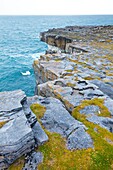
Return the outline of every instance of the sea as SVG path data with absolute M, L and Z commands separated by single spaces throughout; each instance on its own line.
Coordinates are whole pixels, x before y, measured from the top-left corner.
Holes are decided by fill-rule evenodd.
M 80 25 L 78 26 L 87 25 L 113 25 L 113 15 L 79 15 L 75 16 L 0 16 L 0 92 L 5 91 L 10 91 L 20 89 L 24 90 L 27 96 L 32 96 L 34 95 L 35 87 L 35 78 L 33 69 L 32 65 L 34 60 L 47 50 L 48 46 L 46 43 L 40 41 L 40 32 L 46 31 L 51 28 L 58 28 L 67 26 L 71 26 Z

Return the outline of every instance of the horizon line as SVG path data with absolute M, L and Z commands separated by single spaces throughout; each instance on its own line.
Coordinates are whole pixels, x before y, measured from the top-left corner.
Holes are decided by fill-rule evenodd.
M 0 16 L 94 16 L 99 15 L 97 16 L 106 15 L 104 16 L 109 15 L 113 15 L 113 14 L 0 14 Z

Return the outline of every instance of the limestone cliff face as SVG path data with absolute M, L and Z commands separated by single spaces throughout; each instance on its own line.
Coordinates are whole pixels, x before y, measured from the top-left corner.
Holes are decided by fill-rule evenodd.
M 112 42 L 112 32 L 113 26 L 72 26 L 68 27 L 55 29 L 55 28 L 47 30 L 49 31 L 43 32 L 40 35 L 41 40 L 45 42 L 50 45 L 55 46 L 70 53 L 77 52 L 88 52 L 89 48 L 88 47 L 89 43 L 94 42 L 104 43 L 108 42 L 108 43 Z M 87 46 L 82 44 L 85 42 L 87 42 Z
M 59 63 L 57 63 L 53 61 L 41 61 L 43 62 L 34 61 L 34 64 L 33 64 L 36 80 L 37 84 L 41 84 L 46 82 L 49 81 L 57 79 L 59 76 L 59 72 L 60 74 L 59 69 Z
M 70 54 L 62 53 L 57 52 L 53 54 L 48 52 L 46 55 L 41 56 L 39 60 L 34 61 L 33 65 L 36 79 L 36 94 L 41 95 L 45 97 L 49 97 L 51 96 L 60 99 L 63 103 L 69 112 L 71 113 L 73 109 L 81 104 L 85 100 L 91 100 L 96 98 L 99 100 L 103 97 L 103 104 L 109 111 L 112 116 L 113 114 L 113 107 L 111 104 L 113 101 L 111 96 L 113 95 L 113 89 L 112 85 L 113 79 L 113 74 L 112 70 L 113 66 L 112 62 L 113 48 L 113 40 L 109 34 L 113 33 L 113 26 L 101 26 L 93 27 L 89 27 L 67 27 L 63 29 L 53 29 L 48 31 L 41 34 L 41 39 L 49 44 L 56 46 L 62 49 L 66 49 L 71 51 Z M 92 122 L 94 118 L 94 123 L 98 124 L 102 127 L 106 128 L 108 130 L 112 129 L 112 119 L 108 119 L 104 117 L 97 117 L 96 116 L 92 118 L 87 118 L 88 121 Z M 102 55 L 106 57 L 106 53 L 109 57 L 102 58 Z M 108 81 L 109 85 L 106 85 L 105 81 Z M 112 69 L 109 69 L 110 74 L 108 74 L 108 67 Z M 103 122 L 107 122 L 106 127 Z M 108 92 L 110 88 L 110 93 Z
M 72 41 L 72 39 L 64 36 L 56 35 L 52 34 L 54 35 L 49 34 L 45 32 L 46 33 L 41 33 L 41 40 L 45 42 L 50 45 L 55 46 L 63 50 L 66 50 L 66 45 L 67 43 L 71 43 Z
M 67 149 L 81 149 L 94 148 L 94 153 L 98 152 L 94 141 L 97 134 L 102 137 L 98 143 L 102 140 L 106 140 L 106 145 L 110 142 L 98 133 L 98 128 L 103 128 L 102 132 L 106 130 L 106 133 L 113 133 L 113 119 L 111 118 L 113 115 L 113 86 L 113 72 L 112 70 L 113 66 L 112 62 L 113 50 L 113 40 L 109 35 L 108 37 L 108 32 L 113 34 L 113 27 L 69 27 L 71 28 L 57 29 L 49 30 L 48 32 L 42 33 L 42 40 L 51 45 L 56 46 L 64 50 L 69 53 L 64 53 L 59 50 L 55 52 L 51 50 L 46 51 L 46 55 L 40 56 L 40 59 L 34 61 L 33 65 L 36 79 L 36 89 L 35 93 L 42 98 L 38 101 L 47 108 L 47 109 L 41 121 L 44 127 L 51 132 L 59 133 L 61 135 L 66 138 L 66 143 Z M 97 133 L 96 134 L 94 138 L 92 138 L 92 133 Z M 89 131 L 89 126 L 93 132 L 91 133 Z M 108 86 L 105 82 L 109 83 Z M 110 57 L 106 57 L 107 54 Z
M 48 50 L 45 55 L 39 57 L 41 58 L 34 61 L 33 65 L 36 81 L 36 96 L 30 97 L 26 97 L 25 93 L 21 90 L 10 92 L 1 92 L 0 95 L 0 170 L 7 169 L 16 159 L 25 154 L 26 154 L 23 170 L 30 169 L 30 170 L 37 169 L 37 165 L 44 159 L 40 152 L 35 151 L 35 147 L 40 145 L 49 140 L 45 130 L 57 133 L 64 137 L 67 149 L 71 150 L 93 148 L 95 153 L 99 153 L 99 144 L 94 145 L 93 139 L 97 136 L 101 136 L 100 140 L 104 141 L 104 145 L 113 142 L 111 137 L 111 141 L 103 136 L 103 129 L 101 134 L 100 127 L 105 129 L 113 134 L 113 118 L 112 120 L 113 112 L 113 64 L 112 60 L 113 54 L 113 26 L 108 26 L 102 27 L 67 27 L 63 29 L 53 29 L 41 34 L 41 40 L 46 42 L 51 45 L 56 46 L 71 53 L 62 53 L 58 50 L 57 52 Z M 31 111 L 30 106 L 35 102 L 34 111 L 37 111 L 36 115 Z M 44 109 L 44 113 L 39 113 L 40 107 Z M 112 136 L 108 132 L 107 137 Z M 91 122 L 94 126 L 89 126 Z M 93 132 L 95 134 L 92 139 Z M 91 129 L 88 131 L 88 127 Z

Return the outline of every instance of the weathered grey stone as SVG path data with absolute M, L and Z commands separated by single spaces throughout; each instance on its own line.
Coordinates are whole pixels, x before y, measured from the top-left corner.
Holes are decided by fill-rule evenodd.
M 79 81 L 76 86 L 76 87 L 73 88 L 80 91 L 87 90 L 95 90 L 99 88 L 95 85 L 90 83 L 89 83 L 86 81 L 81 81 L 81 84 Z
M 49 99 L 45 99 L 45 103 L 47 103 L 46 100 L 47 100 L 51 103 L 47 104 L 44 104 L 44 100 L 43 103 L 45 107 L 46 105 L 46 109 L 47 109 L 45 113 L 43 119 L 42 117 L 42 122 L 46 129 L 47 129 L 53 132 L 57 132 L 65 136 L 65 131 L 70 128 L 73 124 L 76 124 L 76 126 L 80 126 L 82 125 L 83 127 L 83 124 L 74 119 L 68 112 L 64 107 L 60 101 L 56 99 L 52 98 L 47 98 Z
M 35 102 L 36 104 L 36 101 L 37 97 L 35 96 L 33 97 L 31 97 L 28 99 L 23 103 L 23 109 L 25 114 L 26 112 L 26 116 L 31 127 L 34 135 L 35 142 L 37 145 L 41 145 L 45 142 L 48 141 L 48 137 L 42 128 L 40 124 L 37 120 L 36 115 L 31 111 L 30 106 L 32 104 Z M 27 113 L 28 111 L 28 115 Z
M 0 112 L 4 111 L 6 112 L 16 110 L 20 110 L 22 108 L 21 101 L 26 97 L 25 93 L 21 90 L 15 90 L 17 91 L 2 92 L 0 94 Z
M 72 91 L 74 92 L 70 95 L 65 96 L 64 99 L 65 100 L 67 100 L 70 104 L 74 105 L 72 106 L 74 107 L 68 111 L 72 111 L 73 108 L 78 106 L 79 106 L 84 99 L 84 96 L 80 94 L 76 91 Z
M 101 81 L 97 80 L 92 80 L 91 82 L 98 86 L 101 91 L 107 95 L 112 99 L 113 99 L 113 88 L 109 85 L 106 84 Z
M 27 99 L 24 92 L 20 90 L 12 92 L 10 92 L 0 93 L 0 97 L 2 97 L 1 102 L 0 122 L 2 121 L 6 121 L 4 125 L 0 128 L 0 169 L 2 170 L 6 168 L 11 164 L 18 158 L 27 153 L 31 153 L 32 150 L 34 150 L 35 146 L 42 144 L 48 140 L 48 136 L 45 133 L 41 126 L 37 121 L 36 117 L 32 111 L 31 112 L 30 106 L 27 102 Z M 31 169 L 36 169 L 39 160 L 35 155 L 34 158 L 32 156 L 32 165 Z M 34 102 L 36 98 L 36 96 L 35 95 L 32 102 Z M 9 102 L 8 106 L 7 104 L 8 100 Z M 9 105 L 11 102 L 11 108 L 10 105 Z
M 56 86 L 56 89 L 60 90 L 58 91 L 61 96 L 64 97 L 72 94 L 73 91 L 71 87 L 66 87 Z
M 71 64 L 67 66 L 66 66 L 65 70 L 73 71 L 74 69 L 72 65 Z
M 81 78 L 91 77 L 91 75 L 86 73 L 78 73 L 78 76 L 83 77 Z
M 93 142 L 90 136 L 89 137 L 86 131 L 85 132 L 86 128 L 85 125 L 84 125 L 80 122 L 74 119 L 65 108 L 63 104 L 57 99 L 51 97 L 49 98 L 42 98 L 38 100 L 38 102 L 46 107 L 46 111 L 42 119 L 41 120 L 44 127 L 48 130 L 52 132 L 55 132 L 60 134 L 67 138 L 67 142 L 70 135 L 74 134 L 73 135 L 71 138 L 74 142 L 75 139 L 75 141 L 79 139 L 79 141 L 83 134 L 83 136 L 85 136 L 86 141 L 87 139 L 88 144 L 84 143 L 86 142 L 84 141 L 83 145 L 79 147 L 78 145 L 76 148 L 76 143 L 73 142 L 72 150 L 73 149 L 78 149 L 90 147 L 93 147 Z M 76 134 L 76 130 L 80 128 L 83 128 L 81 136 L 78 135 L 78 133 Z M 69 147 L 71 147 L 70 145 L 69 143 Z M 76 135 L 74 135 L 75 133 Z M 77 139 L 75 138 L 79 138 Z M 77 137 L 76 136 L 77 135 Z
M 67 144 L 68 149 L 72 149 L 71 150 L 76 148 L 77 149 L 92 148 L 93 148 L 93 145 L 92 140 L 89 134 L 85 132 L 84 128 L 80 127 L 82 128 L 79 128 L 75 131 L 68 137 Z
M 15 114 L 15 118 L 13 114 L 13 118 L 8 121 L 1 129 L 0 127 L 0 155 L 4 156 L 3 157 L 3 161 L 6 167 L 12 163 L 18 158 L 24 154 L 31 151 L 33 148 L 35 144 L 34 137 L 31 127 L 30 127 L 26 118 L 23 111 L 22 110 L 16 113 Z M 0 168 L 2 165 L 3 164 L 0 164 Z
M 104 100 L 104 104 L 108 109 L 112 116 L 113 116 L 113 100 L 108 97 Z
M 91 105 L 84 107 L 84 109 L 80 110 L 80 113 L 83 114 L 96 114 L 97 113 L 98 114 L 100 110 L 98 106 L 94 105 Z
M 25 161 L 26 159 L 25 164 L 22 170 L 37 170 L 38 165 L 41 163 L 42 163 L 43 159 L 43 156 L 41 152 L 34 152 L 27 154 L 27 155 L 25 159 Z
M 97 89 L 96 90 L 90 89 L 85 89 L 87 90 L 83 90 L 78 93 L 85 95 L 84 96 L 84 98 L 89 99 L 91 99 L 97 97 L 103 97 L 104 96 L 103 92 Z
M 113 88 L 113 82 L 108 82 L 105 84 L 111 85 Z
M 97 124 L 103 128 L 104 128 L 113 133 L 113 119 L 104 117 L 100 117 L 96 115 L 92 115 L 92 116 L 87 118 L 87 120 L 94 123 L 95 124 Z
M 47 141 L 48 141 L 48 137 L 42 128 L 38 121 L 37 121 L 32 128 L 34 135 L 34 137 L 36 141 L 37 145 L 41 145 Z

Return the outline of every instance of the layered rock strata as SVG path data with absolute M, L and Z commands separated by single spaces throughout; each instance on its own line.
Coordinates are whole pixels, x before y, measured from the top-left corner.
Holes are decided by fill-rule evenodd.
M 37 146 L 43 143 L 49 139 L 37 121 L 35 116 L 28 107 L 26 111 L 25 108 L 25 104 L 23 103 L 27 103 L 27 101 L 26 96 L 24 92 L 20 90 L 16 90 L 18 91 L 5 92 L 1 92 L 0 95 L 0 123 L 4 122 L 4 124 L 0 129 L 0 168 L 1 170 L 5 169 L 10 165 L 18 158 L 25 154 L 29 153 L 34 150 L 35 146 Z M 36 135 L 40 133 L 42 135 Z
M 41 33 L 41 40 L 49 44 L 60 48 L 56 53 L 48 50 L 45 55 L 41 56 L 40 55 L 40 59 L 36 60 L 33 65 L 36 78 L 36 94 L 41 95 L 45 97 L 54 97 L 60 100 L 65 106 L 68 111 L 72 113 L 73 109 L 81 105 L 85 101 L 92 101 L 95 99 L 103 101 L 103 107 L 107 108 L 109 113 L 109 117 L 100 117 L 97 111 L 95 116 L 95 109 L 90 111 L 90 107 L 94 108 L 91 104 L 88 109 L 89 111 L 87 120 L 94 123 L 99 125 L 102 127 L 107 129 L 112 133 L 112 125 L 113 105 L 112 107 L 113 99 L 112 95 L 113 87 L 113 26 L 90 26 L 82 27 L 75 26 L 69 27 L 49 30 L 46 32 Z M 96 103 L 95 106 L 96 108 L 100 108 Z M 62 49 L 66 51 L 64 52 L 68 52 L 63 54 Z M 83 114 L 87 115 L 86 113 Z
M 93 130 L 98 134 L 98 126 L 107 130 L 112 133 L 113 133 L 113 90 L 113 26 L 97 26 L 93 27 L 91 26 L 83 27 L 75 26 L 73 27 L 69 27 L 49 30 L 46 32 L 41 33 L 41 40 L 44 41 L 50 45 L 58 47 L 53 50 L 51 49 L 46 51 L 45 55 L 40 56 L 40 58 L 34 61 L 33 65 L 36 79 L 36 90 L 35 92 L 36 96 L 31 97 L 27 97 L 23 91 L 19 90 L 11 92 L 1 92 L 0 95 L 0 164 L 0 170 L 7 169 L 15 160 L 23 155 L 25 156 L 23 170 L 36 170 L 39 163 L 43 162 L 43 156 L 41 152 L 36 152 L 35 148 L 43 144 L 48 141 L 48 137 L 45 131 L 58 133 L 65 138 L 66 146 L 68 150 L 94 148 L 94 143 L 92 138 L 89 133 L 87 125 L 89 123 L 97 126 Z M 42 106 L 46 109 L 44 115 L 37 121 L 36 115 L 31 111 L 30 106 L 35 103 Z M 82 116 L 82 123 L 77 119 L 77 115 Z

